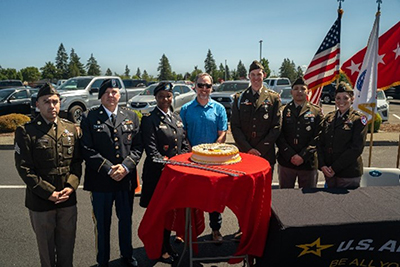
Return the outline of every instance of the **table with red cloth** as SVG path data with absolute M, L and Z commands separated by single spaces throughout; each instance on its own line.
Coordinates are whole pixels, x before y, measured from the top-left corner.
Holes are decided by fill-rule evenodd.
M 185 232 L 185 208 L 192 208 L 192 226 L 193 238 L 198 236 L 204 231 L 204 217 L 203 212 L 223 212 L 225 207 L 229 207 L 236 216 L 243 233 L 235 255 L 251 255 L 260 257 L 263 253 L 267 235 L 271 213 L 271 168 L 269 163 L 263 158 L 248 154 L 240 153 L 242 161 L 231 165 L 218 165 L 218 167 L 244 172 L 237 177 L 215 172 L 183 166 L 167 164 L 164 169 L 152 198 L 139 226 L 138 234 L 143 243 L 147 254 L 150 259 L 160 258 L 162 245 L 164 228 L 181 233 Z M 190 162 L 191 153 L 174 156 L 171 160 L 182 162 Z

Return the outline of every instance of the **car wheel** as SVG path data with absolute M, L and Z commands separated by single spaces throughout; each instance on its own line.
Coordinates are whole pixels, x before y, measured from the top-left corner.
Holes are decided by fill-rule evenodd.
M 324 97 L 323 95 L 323 102 L 326 104 L 330 104 L 331 103 L 331 99 L 329 95 L 325 95 Z
M 83 109 L 81 106 L 76 105 L 76 106 L 71 107 L 68 113 L 68 118 L 71 122 L 76 123 L 80 123 L 81 121 L 84 110 Z

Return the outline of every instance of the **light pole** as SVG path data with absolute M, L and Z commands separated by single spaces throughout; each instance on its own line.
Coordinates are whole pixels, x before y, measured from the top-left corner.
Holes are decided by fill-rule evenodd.
M 261 63 L 262 55 L 262 44 L 263 40 L 261 40 L 259 41 L 260 45 L 260 61 Z

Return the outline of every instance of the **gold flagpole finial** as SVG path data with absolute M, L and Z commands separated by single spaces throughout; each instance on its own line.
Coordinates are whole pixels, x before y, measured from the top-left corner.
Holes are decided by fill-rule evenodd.
M 342 15 L 344 11 L 342 9 L 342 2 L 344 2 L 344 0 L 337 0 L 337 2 L 339 2 L 338 12 L 341 16 Z

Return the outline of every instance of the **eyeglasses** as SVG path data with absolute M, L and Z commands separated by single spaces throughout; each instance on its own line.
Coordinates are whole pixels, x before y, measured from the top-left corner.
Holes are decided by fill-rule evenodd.
M 209 89 L 212 87 L 212 84 L 203 83 L 199 83 L 196 85 L 200 88 L 204 88 L 205 86 L 208 90 Z

